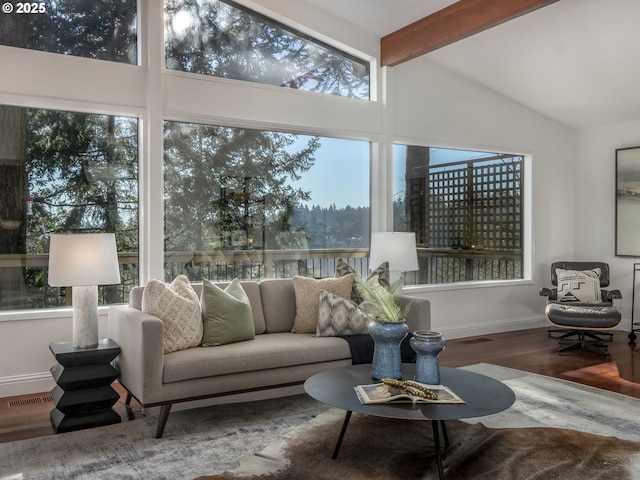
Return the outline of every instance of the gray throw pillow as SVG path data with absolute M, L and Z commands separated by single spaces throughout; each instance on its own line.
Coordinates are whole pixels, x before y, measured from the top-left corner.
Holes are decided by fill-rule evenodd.
M 335 336 L 364 334 L 368 333 L 368 325 L 372 319 L 360 311 L 356 305 L 351 301 L 322 290 L 319 298 L 318 321 L 316 332 L 316 336 Z
M 200 301 L 202 310 L 203 332 L 202 347 L 209 347 L 255 339 L 255 330 L 252 310 L 249 300 L 237 277 L 223 290 L 207 279 L 203 279 L 203 287 Z
M 386 288 L 389 288 L 390 284 L 389 262 L 384 262 L 372 272 L 367 279 L 370 279 L 377 276 L 380 284 Z M 336 265 L 336 270 L 335 277 L 342 277 L 349 274 L 358 274 L 346 261 L 341 258 L 339 258 Z M 351 300 L 358 304 L 362 303 L 363 299 L 357 287 L 357 283 L 355 281 L 351 293 Z

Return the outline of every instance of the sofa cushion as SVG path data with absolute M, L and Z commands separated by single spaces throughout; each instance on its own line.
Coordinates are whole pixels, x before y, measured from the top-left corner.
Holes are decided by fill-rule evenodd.
M 318 322 L 316 332 L 316 336 L 338 336 L 364 334 L 368 333 L 368 325 L 372 318 L 362 313 L 352 301 L 332 294 L 323 290 L 322 289 L 319 300 Z
M 188 278 L 184 275 L 178 275 L 169 286 L 157 280 L 148 281 L 143 291 L 141 302 L 142 311 L 160 318 L 163 323 L 163 344 L 164 354 L 192 347 L 198 346 L 202 340 L 203 330 L 199 298 L 191 286 Z
M 291 332 L 293 326 L 296 313 L 295 292 L 292 278 L 268 278 L 259 282 L 260 293 L 262 300 L 262 305 L 266 329 L 266 333 L 272 333 Z
M 336 337 L 316 337 L 310 334 L 295 334 L 288 332 L 261 335 L 257 335 L 253 341 L 224 345 L 213 348 L 195 348 L 174 352 L 164 356 L 163 383 L 169 383 L 221 375 L 227 377 L 231 374 L 282 368 L 301 365 L 329 362 L 352 358 L 348 344 L 344 339 Z
M 558 301 L 565 302 L 600 303 L 602 302 L 600 286 L 600 268 L 596 268 L 591 270 L 583 270 L 585 271 L 556 269 L 557 283 L 557 297 Z
M 224 290 L 207 279 L 203 279 L 203 286 L 201 298 L 202 318 L 204 326 L 202 341 L 202 347 L 211 347 L 255 339 L 255 330 L 252 311 L 249 299 L 238 279 L 234 279 Z
M 293 327 L 291 331 L 295 333 L 315 333 L 317 328 L 320 291 L 324 290 L 340 297 L 345 298 L 350 298 L 354 280 L 354 274 L 349 274 L 343 277 L 316 279 L 308 277 L 294 276 L 293 280 L 295 293 L 296 314 Z

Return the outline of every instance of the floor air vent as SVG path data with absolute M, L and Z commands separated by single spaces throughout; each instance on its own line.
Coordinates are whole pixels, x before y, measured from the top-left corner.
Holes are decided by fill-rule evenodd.
M 48 403 L 53 401 L 51 395 L 46 395 L 44 396 L 32 397 L 24 399 L 20 399 L 12 400 L 8 401 L 8 408 L 14 408 L 30 406 Z

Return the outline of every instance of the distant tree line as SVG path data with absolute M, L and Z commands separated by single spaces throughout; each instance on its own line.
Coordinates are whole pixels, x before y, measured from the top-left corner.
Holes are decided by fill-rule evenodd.
M 369 244 L 370 210 L 369 206 L 349 206 L 338 208 L 335 204 L 328 206 L 313 205 L 315 206 L 302 205 L 295 208 L 291 223 L 293 228 L 305 232 L 307 236 L 309 248 L 367 248 Z

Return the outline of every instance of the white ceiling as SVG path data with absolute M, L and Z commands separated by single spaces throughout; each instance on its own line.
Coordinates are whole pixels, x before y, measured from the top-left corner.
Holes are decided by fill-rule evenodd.
M 427 54 L 426 58 L 559 122 L 576 129 L 595 127 L 640 119 L 640 0 L 561 0 L 555 3 L 453 44 Z M 451 0 L 303 0 L 359 26 L 381 37 L 455 2 Z

